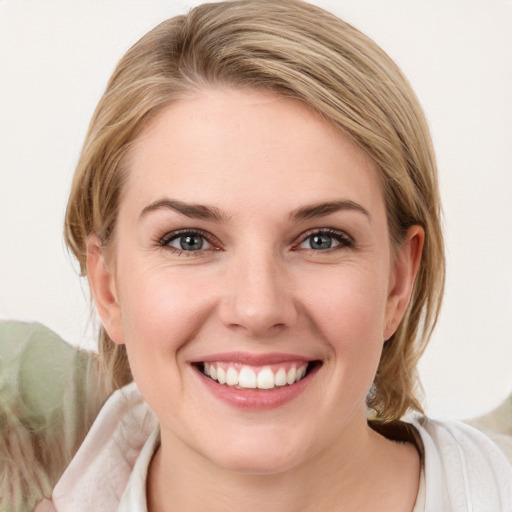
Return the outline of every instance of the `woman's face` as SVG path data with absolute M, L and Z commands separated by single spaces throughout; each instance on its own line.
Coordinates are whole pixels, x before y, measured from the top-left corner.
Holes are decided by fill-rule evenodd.
M 303 104 L 266 93 L 212 88 L 194 97 L 178 101 L 164 109 L 132 147 L 127 163 L 128 176 L 121 200 L 113 252 L 105 266 L 98 252 L 90 251 L 89 271 L 99 312 L 113 340 L 126 345 L 134 378 L 141 392 L 161 423 L 162 448 L 173 445 L 176 454 L 194 454 L 215 465 L 244 472 L 275 472 L 294 467 L 321 454 L 328 447 L 355 447 L 366 433 L 365 398 L 374 378 L 384 340 L 392 334 L 407 302 L 413 278 L 414 247 L 422 245 L 418 232 L 408 238 L 397 258 L 391 258 L 385 207 L 377 170 L 361 150 Z

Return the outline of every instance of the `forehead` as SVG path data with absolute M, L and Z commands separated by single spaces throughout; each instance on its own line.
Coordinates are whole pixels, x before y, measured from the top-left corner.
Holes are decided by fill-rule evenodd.
M 370 204 L 383 198 L 377 168 L 368 156 L 337 129 L 308 107 L 300 102 L 268 93 L 225 88 L 205 89 L 195 96 L 176 101 L 162 110 L 133 144 L 127 159 L 128 176 L 125 193 L 145 201 L 156 200 L 158 195 L 169 194 L 184 201 L 215 203 L 243 202 L 247 205 L 276 200 L 276 194 L 282 194 L 281 202 L 286 204 L 285 197 L 290 197 L 302 202 L 312 202 L 337 198 L 341 195 L 353 195 L 349 198 Z

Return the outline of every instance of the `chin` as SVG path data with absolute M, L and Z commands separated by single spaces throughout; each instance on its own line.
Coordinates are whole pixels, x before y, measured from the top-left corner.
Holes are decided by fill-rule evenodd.
M 242 474 L 263 475 L 271 475 L 285 472 L 301 464 L 307 455 L 304 450 L 305 443 L 293 438 L 289 433 L 277 432 L 256 433 L 248 434 L 244 433 L 239 435 L 235 440 L 232 435 L 229 443 L 223 445 L 229 448 L 214 453 L 210 450 L 209 458 L 214 464 L 227 470 Z
M 252 475 L 271 475 L 280 474 L 290 470 L 300 464 L 300 460 L 296 453 L 293 457 L 289 454 L 276 454 L 275 450 L 271 450 L 268 454 L 260 450 L 256 453 L 235 454 L 232 456 L 224 456 L 213 462 L 217 465 L 229 471 L 241 474 Z

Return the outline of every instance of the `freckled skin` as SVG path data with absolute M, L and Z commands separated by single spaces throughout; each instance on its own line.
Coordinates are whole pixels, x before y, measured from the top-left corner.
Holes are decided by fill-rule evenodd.
M 375 166 L 360 150 L 301 103 L 258 92 L 210 89 L 192 98 L 177 101 L 164 110 L 133 146 L 128 161 L 129 175 L 120 207 L 111 273 L 99 270 L 91 274 L 98 309 L 113 340 L 126 345 L 136 384 L 160 421 L 162 443 L 154 473 L 180 479 L 174 472 L 195 475 L 197 486 L 207 471 L 209 482 L 222 475 L 294 475 L 311 481 L 311 467 L 331 468 L 332 472 L 365 475 L 365 454 L 377 461 L 386 440 L 370 432 L 365 421 L 365 396 L 374 378 L 384 340 L 392 334 L 407 303 L 414 277 L 414 251 L 406 247 L 403 258 L 391 259 L 384 200 Z M 261 354 L 276 352 L 295 354 L 322 361 L 322 366 L 299 397 L 274 410 L 248 411 L 229 406 L 208 393 L 198 372 L 190 363 L 203 356 L 233 351 Z M 140 217 L 144 207 L 165 198 L 212 207 L 222 212 L 223 220 L 190 218 L 169 208 L 157 208 Z M 293 219 L 291 213 L 306 205 L 339 200 L 350 200 L 368 212 L 346 209 L 311 219 Z M 203 250 L 183 251 L 180 238 L 168 235 L 178 230 L 198 230 L 204 238 Z M 310 234 L 321 229 L 336 230 L 351 240 L 351 246 L 332 238 L 313 246 Z M 421 238 L 414 232 L 410 240 Z

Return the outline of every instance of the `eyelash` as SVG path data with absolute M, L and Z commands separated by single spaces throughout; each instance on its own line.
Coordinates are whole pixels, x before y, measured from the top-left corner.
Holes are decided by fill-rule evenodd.
M 157 241 L 158 246 L 181 256 L 184 252 L 186 256 L 198 256 L 207 251 L 215 251 L 223 249 L 221 244 L 208 233 L 199 229 L 184 229 L 167 233 Z M 354 241 L 345 232 L 330 228 L 318 228 L 307 231 L 301 235 L 298 243 L 293 246 L 292 251 L 300 250 L 300 245 L 309 239 L 315 236 L 328 236 L 336 241 L 339 245 L 320 250 L 316 250 L 312 248 L 306 248 L 305 250 L 317 252 L 330 252 L 346 248 L 354 248 Z M 200 237 L 213 246 L 212 248 L 193 250 L 178 249 L 170 245 L 171 242 L 185 236 Z
M 294 246 L 293 250 L 296 250 L 303 243 L 314 236 L 319 236 L 326 235 L 331 238 L 335 240 L 339 245 L 322 250 L 316 250 L 311 248 L 306 250 L 317 252 L 329 252 L 339 250 L 345 248 L 354 248 L 354 242 L 347 234 L 342 231 L 337 230 L 332 228 L 315 228 L 317 229 L 312 229 L 301 235 L 299 243 Z
M 197 256 L 207 251 L 214 251 L 219 250 L 222 248 L 219 242 L 210 235 L 210 234 L 199 229 L 184 229 L 182 230 L 174 231 L 166 234 L 158 240 L 158 246 L 162 248 L 170 251 L 180 256 L 184 254 L 187 256 Z M 170 245 L 171 242 L 186 236 L 196 237 L 198 236 L 205 240 L 209 244 L 213 246 L 212 248 L 193 250 L 178 249 Z

